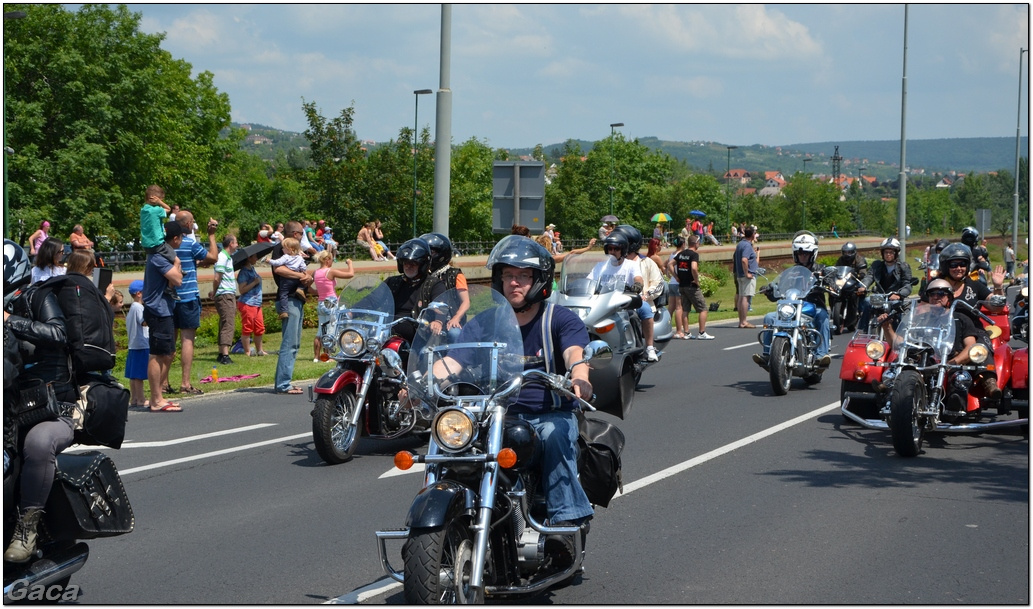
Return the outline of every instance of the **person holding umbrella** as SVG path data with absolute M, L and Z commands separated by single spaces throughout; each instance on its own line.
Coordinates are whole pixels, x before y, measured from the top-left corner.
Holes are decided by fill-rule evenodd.
M 240 294 L 236 304 L 241 320 L 242 334 L 240 342 L 244 354 L 251 357 L 253 349 L 255 355 L 261 356 L 270 355 L 262 349 L 263 336 L 265 332 L 264 319 L 261 309 L 262 291 L 262 280 L 253 266 L 259 259 L 267 254 L 273 249 L 274 245 L 271 241 L 258 241 L 233 252 L 232 261 Z M 254 347 L 250 346 L 253 340 Z
M 659 239 L 662 246 L 667 247 L 666 230 L 665 225 L 672 219 L 667 213 L 656 213 L 651 220 L 656 223 L 653 233 L 653 238 Z

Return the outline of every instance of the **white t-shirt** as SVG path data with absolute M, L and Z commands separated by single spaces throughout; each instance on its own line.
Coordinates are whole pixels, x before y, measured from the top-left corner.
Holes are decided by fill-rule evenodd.
M 128 349 L 149 349 L 149 328 L 143 325 L 143 314 L 144 308 L 141 303 L 133 302 L 130 306 L 129 310 L 126 315 L 126 326 L 128 338 Z
M 235 276 L 235 272 L 231 255 L 224 250 L 221 250 L 214 268 L 215 273 L 222 273 L 221 280 L 215 292 L 216 296 L 224 294 L 231 294 L 235 295 L 237 286 Z
M 52 277 L 66 275 L 67 267 L 51 265 L 41 269 L 35 265 L 31 269 L 31 283 L 36 283 L 44 281 Z
M 616 288 L 618 282 L 625 286 L 629 286 L 633 284 L 636 277 L 642 278 L 640 267 L 638 261 L 625 258 L 619 266 L 614 265 L 608 260 L 598 263 L 589 274 L 588 278 L 599 283 L 604 286 L 608 287 L 612 286 Z

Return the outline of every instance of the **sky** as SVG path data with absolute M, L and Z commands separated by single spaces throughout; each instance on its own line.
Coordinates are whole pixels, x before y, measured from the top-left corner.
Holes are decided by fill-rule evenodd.
M 595 141 L 609 137 L 611 123 L 625 123 L 618 130 L 628 139 L 653 136 L 671 141 L 709 141 L 734 145 L 784 145 L 809 142 L 900 139 L 905 9 L 903 4 L 683 5 L 607 4 L 452 4 L 449 88 L 452 92 L 452 139 L 457 144 L 474 137 L 494 148 L 522 148 L 559 143 L 571 138 Z M 161 47 L 199 71 L 212 71 L 216 88 L 230 96 L 233 121 L 302 132 L 306 127 L 302 101 L 313 101 L 328 120 L 353 105 L 355 133 L 363 140 L 387 141 L 414 124 L 415 89 L 440 89 L 441 4 L 130 4 L 144 32 L 166 34 Z M 1014 136 L 1021 106 L 1021 134 L 1028 135 L 1029 54 L 1023 58 L 1020 102 L 1020 48 L 1029 48 L 1029 6 L 1009 4 L 911 4 L 907 10 L 906 139 Z M 417 120 L 434 138 L 436 95 L 422 95 Z

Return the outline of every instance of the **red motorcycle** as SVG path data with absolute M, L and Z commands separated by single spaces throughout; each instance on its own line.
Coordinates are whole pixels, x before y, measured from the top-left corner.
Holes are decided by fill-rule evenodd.
M 1029 417 L 1029 384 L 1028 327 L 1028 285 L 1023 285 L 1014 303 L 1013 312 L 1010 323 L 1013 332 L 1010 336 L 1027 345 L 1011 350 L 1010 378 L 1007 383 L 999 383 L 1004 393 L 1003 404 L 1005 409 L 1009 410 L 1014 407 L 1020 417 Z

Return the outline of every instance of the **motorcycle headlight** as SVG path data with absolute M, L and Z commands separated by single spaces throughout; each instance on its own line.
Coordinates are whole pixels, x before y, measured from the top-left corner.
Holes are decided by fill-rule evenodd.
M 334 346 L 334 340 L 333 336 L 328 334 L 320 336 L 320 341 L 323 348 L 327 350 L 331 350 Z
M 434 439 L 443 448 L 454 451 L 459 451 L 467 447 L 472 441 L 474 437 L 474 422 L 468 413 L 459 409 L 452 408 L 439 411 L 434 423 Z
M 785 320 L 790 320 L 795 317 L 796 309 L 793 305 L 786 304 L 778 307 L 778 314 L 780 319 Z
M 362 335 L 358 332 L 354 330 L 346 330 L 339 336 L 339 345 L 344 355 L 351 357 L 355 357 L 363 351 L 364 347 L 364 340 Z
M 981 364 L 986 361 L 990 351 L 983 345 L 977 343 L 970 348 L 969 353 L 969 357 L 973 364 Z
M 885 344 L 880 341 L 870 341 L 866 347 L 866 355 L 875 362 L 879 360 L 885 355 Z
M 937 278 L 939 274 L 937 270 L 930 270 L 929 273 L 929 279 L 933 279 Z

